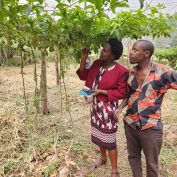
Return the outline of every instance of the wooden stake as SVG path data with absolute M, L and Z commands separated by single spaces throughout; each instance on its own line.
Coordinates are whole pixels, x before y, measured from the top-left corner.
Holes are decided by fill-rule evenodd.
M 130 67 L 130 57 L 129 59 L 130 55 L 129 57 L 131 49 L 131 40 L 128 36 L 128 48 L 127 61 L 127 68 L 129 71 Z
M 44 101 L 42 101 L 42 111 L 44 115 L 48 115 L 47 100 L 47 84 L 46 69 L 46 56 L 43 56 L 43 50 L 41 50 L 41 97 L 45 98 L 44 99 Z
M 121 65 L 123 65 L 123 55 L 121 55 Z
M 7 66 L 7 57 L 6 52 L 4 48 L 4 46 L 2 46 L 2 48 L 3 52 L 2 52 L 4 60 L 4 65 Z
M 56 84 L 59 85 L 59 78 L 58 65 L 58 60 L 57 47 L 54 47 L 55 53 L 55 61 L 56 75 Z

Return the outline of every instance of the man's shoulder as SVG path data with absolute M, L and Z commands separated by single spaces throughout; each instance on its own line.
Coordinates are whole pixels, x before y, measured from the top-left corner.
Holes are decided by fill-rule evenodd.
M 165 65 L 158 63 L 154 63 L 154 64 L 156 68 L 156 72 L 159 76 L 160 75 L 167 73 L 172 73 L 170 72 L 175 71 L 173 69 Z
M 133 73 L 137 72 L 137 65 L 132 68 L 128 70 L 128 73 Z

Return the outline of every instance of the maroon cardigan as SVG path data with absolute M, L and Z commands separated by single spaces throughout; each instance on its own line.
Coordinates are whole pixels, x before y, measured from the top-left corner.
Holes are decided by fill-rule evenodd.
M 119 100 L 125 98 L 126 94 L 126 81 L 127 69 L 121 65 L 117 63 L 116 62 L 116 66 L 113 69 L 108 72 L 104 74 L 99 84 L 98 89 L 107 90 L 107 96 L 101 94 L 97 95 L 97 100 L 100 101 L 114 101 Z M 90 88 L 91 88 L 96 77 L 99 71 L 101 66 L 104 61 L 100 59 L 96 60 L 95 60 L 91 66 L 90 69 L 85 69 L 79 72 L 79 70 L 76 71 L 77 75 L 79 76 L 80 80 L 86 80 L 86 84 L 85 85 Z

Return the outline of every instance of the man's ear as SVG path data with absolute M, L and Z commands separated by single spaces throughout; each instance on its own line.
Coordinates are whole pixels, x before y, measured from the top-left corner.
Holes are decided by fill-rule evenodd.
M 145 51 L 145 56 L 147 59 L 150 55 L 150 51 Z

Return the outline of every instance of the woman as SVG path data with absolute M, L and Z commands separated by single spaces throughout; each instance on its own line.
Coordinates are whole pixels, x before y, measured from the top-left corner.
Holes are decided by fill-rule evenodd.
M 101 155 L 100 159 L 95 162 L 91 165 L 96 168 L 101 165 L 107 163 L 106 149 L 108 152 L 112 167 L 112 177 L 116 177 L 119 176 L 117 165 L 117 155 L 118 153 L 116 143 L 116 135 L 118 123 L 113 117 L 113 113 L 118 106 L 118 100 L 123 99 L 126 94 L 126 79 L 127 69 L 114 61 L 118 60 L 122 54 L 123 50 L 123 47 L 121 42 L 114 38 L 111 38 L 104 46 L 101 52 L 100 59 L 94 61 L 93 65 L 88 69 L 86 69 L 85 66 L 86 59 L 88 56 L 89 49 L 82 49 L 80 67 L 77 72 L 76 72 L 81 80 L 86 80 L 86 86 L 93 89 L 94 94 L 93 99 L 91 103 L 91 136 L 92 142 L 99 146 L 100 148 Z

